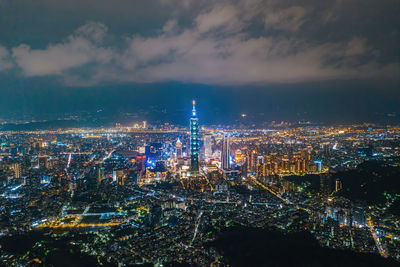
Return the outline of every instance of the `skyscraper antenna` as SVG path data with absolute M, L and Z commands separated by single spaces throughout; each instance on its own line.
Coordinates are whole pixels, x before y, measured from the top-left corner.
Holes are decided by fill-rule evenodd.
M 192 112 L 192 116 L 196 116 L 196 112 L 195 105 L 196 103 L 194 99 L 192 102 L 193 107 Z

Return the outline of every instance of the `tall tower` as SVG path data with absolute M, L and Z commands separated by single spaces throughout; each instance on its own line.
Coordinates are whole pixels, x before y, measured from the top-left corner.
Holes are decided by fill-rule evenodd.
M 105 177 L 105 168 L 101 166 L 98 166 L 97 175 L 99 185 L 101 182 Z
M 191 169 L 192 174 L 197 174 L 199 170 L 199 130 L 198 119 L 196 113 L 195 105 L 195 101 L 193 99 L 193 104 L 192 115 L 190 119 L 190 136 L 191 134 L 190 143 L 191 164 L 191 166 L 190 171 Z
M 222 159 L 221 158 L 222 165 L 222 169 L 226 170 L 230 169 L 230 158 L 229 135 L 227 134 L 224 135 L 222 151 L 221 155 Z
M 179 138 L 178 139 L 176 143 L 175 150 L 176 148 L 176 155 L 177 159 L 183 158 L 182 157 L 182 144 Z
M 21 164 L 19 163 L 15 163 L 13 164 L 12 165 L 12 170 L 13 168 L 15 178 L 20 178 L 21 176 Z
M 209 160 L 212 156 L 212 142 L 211 135 L 205 135 L 204 138 L 204 149 L 205 147 L 204 155 L 206 160 Z
M 255 149 L 253 149 L 251 153 L 251 171 L 252 173 L 256 173 L 257 171 L 258 163 L 257 159 L 258 161 L 258 151 Z

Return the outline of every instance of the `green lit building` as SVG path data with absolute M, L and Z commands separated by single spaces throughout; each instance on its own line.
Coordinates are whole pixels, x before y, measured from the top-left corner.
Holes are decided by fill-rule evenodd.
M 198 119 L 196 113 L 195 105 L 195 101 L 193 99 L 193 104 L 192 115 L 190 119 L 190 136 L 191 134 L 190 141 L 190 147 L 191 165 L 190 169 L 191 173 L 191 175 L 195 175 L 198 173 L 199 169 L 199 128 Z

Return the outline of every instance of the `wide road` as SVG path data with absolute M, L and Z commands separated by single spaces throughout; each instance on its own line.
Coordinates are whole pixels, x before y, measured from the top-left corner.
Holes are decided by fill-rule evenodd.
M 373 222 L 371 216 L 367 217 L 367 224 L 369 228 L 374 240 L 377 247 L 380 255 L 383 257 L 387 258 L 388 256 L 387 252 L 384 247 L 374 227 Z
M 194 241 L 196 237 L 198 232 L 198 228 L 200 224 L 201 217 L 203 213 L 203 211 L 200 211 L 198 215 L 196 220 L 196 224 L 194 234 L 192 239 L 190 243 L 190 246 L 192 246 L 192 244 Z
M 256 184 L 262 188 L 266 190 L 281 200 L 287 204 L 293 204 L 288 200 L 281 197 L 279 193 L 276 192 L 271 188 L 265 185 L 260 182 L 252 175 L 248 175 L 248 179 L 249 179 Z

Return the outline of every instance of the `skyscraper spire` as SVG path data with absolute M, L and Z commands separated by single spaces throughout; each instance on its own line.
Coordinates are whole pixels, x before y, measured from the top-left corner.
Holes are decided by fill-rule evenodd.
M 194 99 L 192 102 L 193 107 L 192 112 L 192 117 L 195 117 L 196 116 L 196 112 L 195 105 L 196 103 Z

